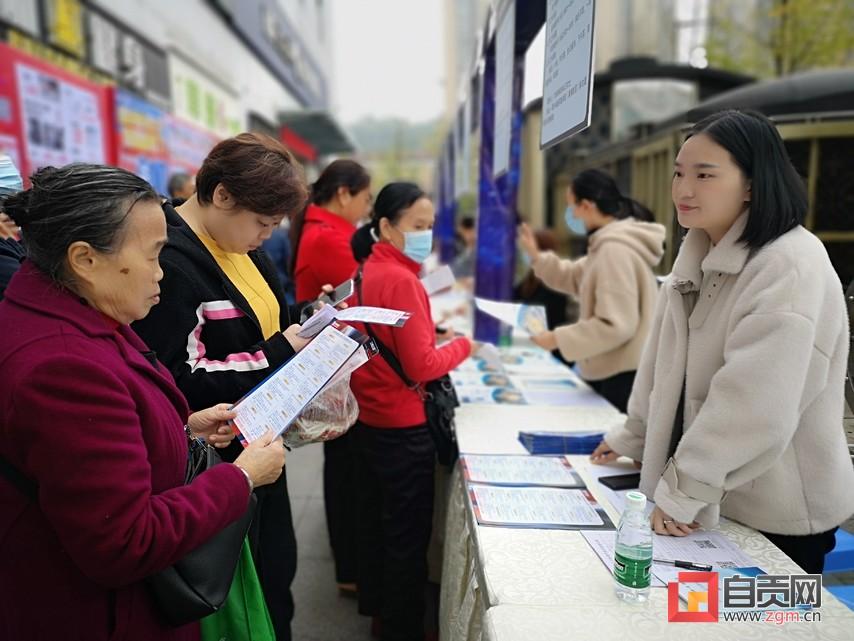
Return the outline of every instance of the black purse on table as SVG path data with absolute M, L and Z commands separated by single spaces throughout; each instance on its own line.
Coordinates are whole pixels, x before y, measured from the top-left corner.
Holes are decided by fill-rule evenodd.
M 369 324 L 365 323 L 366 331 L 376 344 L 381 355 L 407 387 L 419 393 L 424 405 L 428 428 L 435 447 L 438 461 L 451 468 L 458 458 L 459 452 L 455 431 L 455 408 L 460 405 L 453 383 L 447 374 L 425 384 L 416 383 L 407 377 L 399 360 L 394 353 L 379 340 L 373 332 Z M 355 281 L 359 303 L 362 304 L 362 268 L 360 265 Z
M 242 516 L 215 534 L 206 542 L 186 554 L 184 558 L 162 571 L 146 579 L 152 597 L 165 621 L 176 627 L 196 621 L 217 611 L 225 602 L 231 586 L 244 541 L 253 517 L 257 501 L 254 493 L 250 498 L 248 509 Z M 185 483 L 189 484 L 199 474 L 222 461 L 213 448 L 197 439 L 191 437 Z M 0 473 L 23 494 L 35 502 L 38 496 L 38 486 L 3 458 L 0 458 Z

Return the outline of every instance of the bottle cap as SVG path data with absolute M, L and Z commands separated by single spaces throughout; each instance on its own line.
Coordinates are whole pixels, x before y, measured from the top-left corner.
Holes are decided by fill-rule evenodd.
M 626 494 L 626 508 L 634 510 L 644 510 L 647 502 L 647 497 L 642 493 L 638 491 L 631 491 Z

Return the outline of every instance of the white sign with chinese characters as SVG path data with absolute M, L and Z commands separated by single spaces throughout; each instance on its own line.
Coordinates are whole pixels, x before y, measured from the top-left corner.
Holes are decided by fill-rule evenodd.
M 493 176 L 497 176 L 509 170 L 510 164 L 513 109 L 513 96 L 515 53 L 515 0 L 504 0 L 498 11 L 498 24 L 495 39 L 495 99 L 493 153 Z
M 588 127 L 590 123 L 593 80 L 594 28 L 595 0 L 548 0 L 547 7 L 541 139 L 541 148 L 546 148 L 563 140 Z

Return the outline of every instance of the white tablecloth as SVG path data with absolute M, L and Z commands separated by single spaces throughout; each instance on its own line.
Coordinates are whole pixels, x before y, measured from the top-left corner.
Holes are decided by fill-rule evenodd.
M 782 639 L 802 641 L 850 641 L 854 636 L 854 622 L 849 611 L 839 603 L 822 605 L 822 622 L 814 623 L 791 623 L 780 626 L 767 623 L 728 622 L 708 623 L 667 623 L 660 609 L 653 603 L 637 606 L 618 603 L 609 607 L 587 607 L 581 604 L 568 607 L 501 605 L 489 609 L 484 617 L 482 641 L 604 641 L 610 639 L 629 641 L 644 639 L 659 641 L 747 641 L 763 639 Z M 841 606 L 846 612 L 838 611 Z
M 667 589 L 653 589 L 648 605 L 629 607 L 614 597 L 612 575 L 577 531 L 518 529 L 477 526 L 458 470 L 452 477 L 445 536 L 440 615 L 441 641 L 549 641 L 553 639 L 683 639 L 749 639 L 780 635 L 792 639 L 822 638 L 854 640 L 854 615 L 825 589 L 822 598 L 822 623 L 792 623 L 781 626 L 760 623 L 676 624 L 667 623 Z M 458 437 L 462 453 L 526 453 L 517 439 L 519 429 L 570 430 L 605 429 L 620 416 L 616 411 L 602 408 L 551 408 L 535 406 L 468 406 L 461 407 L 457 415 Z M 719 528 L 769 573 L 802 573 L 790 559 L 758 533 L 735 522 L 726 522 Z M 590 489 L 616 522 L 618 515 L 586 471 L 587 456 L 571 458 Z

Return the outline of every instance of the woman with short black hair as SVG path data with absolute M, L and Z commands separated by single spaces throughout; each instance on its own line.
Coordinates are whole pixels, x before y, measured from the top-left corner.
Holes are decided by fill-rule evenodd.
M 591 458 L 604 463 L 622 454 L 642 462 L 641 489 L 657 503 L 651 519 L 656 533 L 683 536 L 699 526 L 714 527 L 721 514 L 759 530 L 810 574 L 822 572 L 825 554 L 834 548 L 836 527 L 854 513 L 854 476 L 841 424 L 848 331 L 841 284 L 820 241 L 801 226 L 808 208 L 803 182 L 794 170 L 776 127 L 762 114 L 730 110 L 711 115 L 692 128 L 676 159 L 671 193 L 680 224 L 688 230 L 671 273 L 662 287 L 654 322 L 629 403 L 627 422 L 610 430 Z

